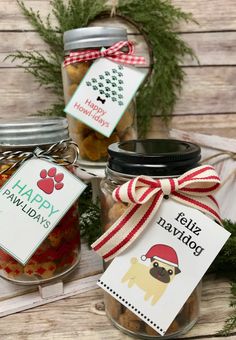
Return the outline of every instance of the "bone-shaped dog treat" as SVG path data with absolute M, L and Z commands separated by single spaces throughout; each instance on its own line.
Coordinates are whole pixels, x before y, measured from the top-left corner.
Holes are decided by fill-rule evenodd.
M 105 105 L 106 99 L 102 99 L 99 95 L 97 98 L 97 101 L 101 101 L 103 105 L 104 103 Z

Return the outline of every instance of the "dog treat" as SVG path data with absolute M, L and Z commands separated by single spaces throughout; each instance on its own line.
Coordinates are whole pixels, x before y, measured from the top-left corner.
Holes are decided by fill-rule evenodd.
M 89 68 L 89 63 L 83 62 L 85 63 L 81 63 L 71 64 L 66 67 L 66 71 L 70 80 L 74 83 L 79 84 L 85 75 Z
M 93 161 L 98 161 L 101 157 L 100 143 L 98 143 L 98 141 L 94 133 L 92 133 L 84 139 L 81 144 L 81 147 L 82 151 L 87 157 L 88 158 Z
M 115 299 L 110 295 L 109 294 L 105 294 L 104 297 L 104 299 L 107 310 L 106 310 L 108 313 L 112 318 L 113 319 L 117 321 L 122 313 L 122 305 Z
M 69 86 L 68 93 L 70 97 L 72 97 L 76 90 L 78 86 L 77 84 L 72 84 Z
M 122 133 L 123 134 L 126 129 L 131 126 L 132 126 L 133 122 L 133 114 L 131 112 L 127 111 L 126 111 L 119 122 L 116 127 L 116 131 L 117 129 L 118 133 Z
M 127 329 L 132 332 L 137 333 L 140 331 L 141 331 L 142 325 L 142 320 L 141 320 L 133 313 L 128 309 L 126 309 L 125 312 L 120 315 L 119 320 L 119 324 L 126 329 Z
M 174 320 L 171 324 L 166 333 L 167 335 L 170 334 L 174 334 L 180 331 L 181 327 L 180 326 L 176 320 Z
M 153 329 L 153 328 L 146 324 L 145 323 L 146 327 L 145 325 L 145 329 L 144 333 L 146 333 L 148 335 L 153 336 L 157 336 L 155 337 L 160 336 L 158 332 Z
M 108 215 L 110 222 L 114 222 L 124 213 L 127 208 L 128 207 L 124 204 L 119 202 L 117 203 L 115 203 L 110 209 L 108 213 Z
M 18 282 L 25 281 L 32 281 L 46 280 L 58 275 L 59 275 L 68 270 L 78 261 L 80 250 L 80 233 L 78 223 L 78 213 L 77 204 L 74 204 L 68 211 L 58 224 L 52 231 L 35 252 L 29 262 L 24 266 L 19 263 L 13 258 L 2 250 L 0 250 L 0 274 L 4 277 L 14 280 Z M 0 175 L 0 187 L 4 184 L 7 179 L 12 175 L 15 169 Z M 10 165 L 0 165 L 0 171 L 10 167 Z
M 20 276 L 23 272 L 23 266 L 13 259 L 9 260 L 11 261 L 6 262 L 2 261 L 1 266 L 2 270 L 4 271 L 8 278 L 12 278 Z
M 198 301 L 199 300 L 198 293 L 199 289 L 196 288 L 190 296 L 184 305 L 181 311 L 177 316 L 176 318 L 178 321 L 180 325 L 184 325 L 197 319 L 197 317 L 199 313 L 199 306 L 200 308 Z

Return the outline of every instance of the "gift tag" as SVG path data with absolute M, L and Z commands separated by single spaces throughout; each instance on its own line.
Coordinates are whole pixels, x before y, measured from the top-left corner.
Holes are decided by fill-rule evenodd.
M 87 186 L 63 167 L 44 160 L 36 159 L 32 159 L 24 163 L 9 179 L 0 189 L 0 203 L 1 209 L 0 216 L 1 220 L 0 231 L 0 248 L 7 252 L 19 262 L 25 265 L 36 250 L 52 230 Z
M 152 222 L 141 235 L 128 249 L 114 259 L 97 284 L 105 290 L 153 328 L 160 334 L 164 335 L 170 325 L 206 271 L 229 237 L 230 233 L 197 210 L 184 206 L 169 199 L 162 204 Z
M 105 58 L 102 58 L 95 61 L 85 76 L 65 109 L 66 113 L 71 115 L 100 133 L 109 138 L 139 87 L 147 73 L 148 70 L 119 64 Z

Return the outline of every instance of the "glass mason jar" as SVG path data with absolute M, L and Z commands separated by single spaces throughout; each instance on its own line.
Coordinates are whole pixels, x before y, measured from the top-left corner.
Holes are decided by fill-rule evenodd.
M 24 284 L 37 284 L 60 278 L 75 268 L 79 261 L 80 257 L 80 232 L 78 222 L 78 210 L 77 203 L 74 203 L 64 216 L 39 247 L 25 266 L 22 265 L 9 255 L 0 249 L 0 276 L 15 283 Z M 16 151 L 29 152 L 33 151 L 38 147 L 42 149 L 47 149 L 54 144 L 65 140 L 69 140 L 68 124 L 66 119 L 54 117 L 49 118 L 41 117 L 34 117 L 10 121 L 0 121 L 0 158 L 5 151 Z M 8 180 L 17 168 L 9 169 L 16 160 L 10 159 L 0 161 L 0 173 L 5 170 L 0 176 L 0 187 Z M 65 150 L 58 154 L 59 157 L 74 157 L 72 149 L 67 146 L 67 141 L 62 144 Z M 73 166 L 67 166 L 68 171 L 73 172 Z
M 119 122 L 111 136 L 108 138 L 97 132 L 70 115 L 67 115 L 70 134 L 73 140 L 78 144 L 80 152 L 80 157 L 84 165 L 94 162 L 104 162 L 107 157 L 107 149 L 109 145 L 115 142 L 123 141 L 137 138 L 136 117 L 136 111 L 134 99 L 132 100 Z M 64 43 L 65 57 L 67 57 L 71 52 L 95 49 L 100 49 L 104 47 L 109 47 L 118 42 L 127 40 L 127 32 L 124 28 L 112 27 L 89 27 L 71 30 L 64 33 Z M 65 104 L 67 104 L 92 64 L 92 60 L 86 62 L 74 63 L 62 68 L 62 73 Z M 105 95 L 103 89 L 100 88 L 101 94 Z
M 127 208 L 129 204 L 114 201 L 112 197 L 113 190 L 118 186 L 139 175 L 146 175 L 158 179 L 169 177 L 177 177 L 189 170 L 197 166 L 200 158 L 200 148 L 196 145 L 186 142 L 175 140 L 153 140 L 136 140 L 111 144 L 108 149 L 109 156 L 106 171 L 106 177 L 101 183 L 101 197 L 102 223 L 104 232 L 122 215 Z M 110 295 L 105 292 L 105 303 L 106 313 L 116 327 L 126 333 L 143 339 L 174 338 L 187 332 L 196 322 L 198 318 L 201 294 L 201 283 L 199 283 L 186 302 L 170 326 L 164 337 L 162 337 L 151 327 Z M 110 263 L 104 263 L 105 269 Z

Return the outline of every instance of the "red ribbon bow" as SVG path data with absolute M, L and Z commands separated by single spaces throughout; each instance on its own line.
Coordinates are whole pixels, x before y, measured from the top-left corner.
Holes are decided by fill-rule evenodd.
M 119 202 L 129 203 L 129 206 L 125 212 L 97 241 L 92 244 L 92 248 L 103 257 L 105 261 L 110 260 L 126 249 L 141 233 L 149 223 L 158 209 L 163 199 L 166 195 L 176 201 L 199 210 L 221 223 L 217 202 L 211 194 L 219 188 L 220 184 L 220 179 L 212 166 L 204 165 L 189 171 L 177 178 L 158 179 L 156 180 L 146 176 L 140 176 L 131 180 L 117 188 L 113 191 L 113 199 Z
M 64 63 L 64 68 L 70 64 L 92 60 L 104 57 L 109 59 L 115 62 L 126 64 L 137 65 L 145 65 L 145 57 L 139 57 L 134 55 L 134 46 L 133 42 L 129 41 L 120 41 L 105 50 L 88 50 L 76 52 L 72 52 L 65 58 Z M 128 52 L 126 53 L 122 51 L 122 48 L 126 46 L 128 47 Z

